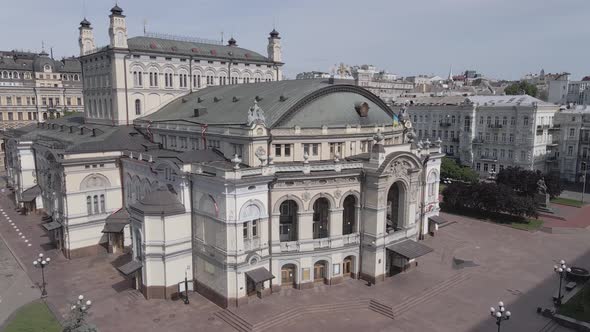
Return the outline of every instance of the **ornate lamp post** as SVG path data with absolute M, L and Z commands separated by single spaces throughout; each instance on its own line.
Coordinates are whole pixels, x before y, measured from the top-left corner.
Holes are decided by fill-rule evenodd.
M 88 299 L 85 303 L 84 300 L 84 296 L 79 294 L 77 302 L 73 305 L 72 304 L 71 310 L 73 311 L 77 309 L 78 310 L 81 312 L 85 312 L 89 309 L 92 304 L 93 303 L 89 300 Z
M 562 288 L 562 283 L 565 275 L 569 272 L 571 272 L 571 268 L 570 268 L 566 266 L 566 262 L 562 259 L 559 263 L 559 265 L 555 265 L 554 267 L 554 271 L 559 275 L 559 282 L 558 297 L 556 301 L 557 306 L 561 305 L 562 296 L 561 292 Z
M 44 275 L 44 268 L 48 265 L 50 261 L 50 257 L 44 258 L 44 257 L 43 253 L 40 253 L 38 258 L 32 264 L 36 267 L 41 268 L 42 278 L 42 291 L 41 296 L 42 298 L 47 297 L 46 286 Z
M 501 300 L 498 304 L 498 309 L 497 309 L 493 307 L 490 308 L 490 313 L 492 317 L 496 320 L 497 330 L 499 332 L 500 332 L 501 328 L 501 322 L 505 320 L 509 320 L 511 316 L 511 312 L 506 310 L 502 301 Z

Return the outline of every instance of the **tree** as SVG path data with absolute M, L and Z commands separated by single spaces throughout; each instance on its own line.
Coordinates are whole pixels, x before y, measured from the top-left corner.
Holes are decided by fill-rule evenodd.
M 532 84 L 528 83 L 524 81 L 519 81 L 521 82 L 511 84 L 507 87 L 506 87 L 504 91 L 506 95 L 520 95 L 525 94 L 530 96 L 535 97 L 538 95 L 538 90 L 536 86 Z
M 459 181 L 467 182 L 472 183 L 478 181 L 478 177 L 477 173 L 470 168 L 458 165 L 454 159 L 443 156 L 441 166 L 441 178 L 447 178 Z
M 511 188 L 521 195 L 532 197 L 538 192 L 538 184 L 539 179 L 543 178 L 547 187 L 547 192 L 550 196 L 552 198 L 558 197 L 561 193 L 563 189 L 559 175 L 554 173 L 544 175 L 539 171 L 526 170 L 519 167 L 508 167 L 499 172 L 496 178 L 496 183 L 505 185 Z
M 506 214 L 519 217 L 536 217 L 537 215 L 535 203 L 531 197 L 516 195 L 513 189 L 507 186 L 500 184 L 486 182 L 476 183 L 467 183 L 455 182 L 448 185 L 443 191 L 443 199 L 442 208 L 448 210 L 468 210 L 475 211 L 482 214 Z

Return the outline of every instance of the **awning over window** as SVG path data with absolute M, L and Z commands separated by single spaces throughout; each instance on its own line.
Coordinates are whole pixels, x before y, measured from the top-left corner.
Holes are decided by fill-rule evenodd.
M 275 278 L 266 268 L 262 267 L 249 271 L 245 272 L 246 275 L 255 283 L 260 283 Z
M 29 202 L 35 200 L 35 198 L 41 194 L 41 190 L 39 186 L 37 185 L 36 185 L 32 187 L 27 189 L 28 190 L 23 191 L 22 196 L 21 194 L 22 201 L 27 202 Z
M 439 216 L 432 216 L 428 218 L 429 220 L 430 221 L 436 224 L 443 224 L 447 222 L 443 217 Z
M 56 221 L 51 221 L 51 222 L 43 224 L 42 225 L 47 231 L 51 231 L 59 228 L 63 226 L 58 222 Z
M 129 222 L 129 212 L 124 208 L 122 208 L 117 211 L 113 213 L 106 218 L 105 225 L 101 233 L 118 233 L 122 232 L 124 228 Z
M 123 275 L 128 276 L 132 274 L 142 268 L 142 263 L 138 261 L 133 260 L 117 268 L 117 270 L 123 274 Z
M 400 242 L 387 246 L 386 248 L 408 259 L 413 259 L 424 255 L 429 253 L 433 251 L 433 249 L 427 246 L 412 240 L 407 239 Z

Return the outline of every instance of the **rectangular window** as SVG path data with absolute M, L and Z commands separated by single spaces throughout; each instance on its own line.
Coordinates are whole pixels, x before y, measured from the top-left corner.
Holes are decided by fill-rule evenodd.
M 499 169 L 500 171 L 504 170 L 504 165 L 502 164 L 499 165 Z
M 82 105 L 82 100 L 79 96 L 77 99 L 77 105 L 80 106 Z
M 502 142 L 504 142 L 505 144 L 506 140 L 506 133 L 502 133 Z
M 71 106 L 72 105 L 72 101 L 71 97 L 66 97 L 66 102 L 67 106 Z
M 95 214 L 99 213 L 100 209 L 99 211 L 99 206 L 98 195 L 94 195 L 93 199 L 94 203 L 94 210 L 93 210 Z
M 244 222 L 246 223 L 243 223 L 243 238 L 246 239 L 248 238 L 248 222 Z
M 7 96 L 6 99 L 7 106 L 8 105 L 12 105 L 12 97 Z
M 480 163 L 476 163 L 476 171 L 480 172 L 479 171 L 481 170 L 481 164 Z
M 520 156 L 521 161 L 525 161 L 527 159 L 526 156 L 527 158 L 526 153 L 526 151 L 521 151 Z
M 232 143 L 233 151 L 233 155 L 236 155 L 240 157 L 243 155 L 243 145 L 241 144 L 236 144 Z
M 516 119 L 515 117 L 511 117 L 511 123 L 510 121 L 511 126 L 515 126 L 516 124 Z
M 103 213 L 105 213 L 106 209 L 105 202 L 105 198 L 104 194 L 101 194 L 100 197 L 100 211 Z
M 17 112 L 17 117 L 19 121 L 22 121 L 23 119 L 23 113 L 21 112 Z
M 187 143 L 187 138 L 185 137 L 180 137 L 180 148 L 185 149 L 187 149 L 188 148 Z
M 170 147 L 177 147 L 177 143 L 176 136 L 169 136 Z
M 513 159 L 514 155 L 513 157 L 513 150 L 508 150 L 508 157 L 509 159 Z
M 502 149 L 500 151 L 500 158 L 503 159 L 505 158 L 505 151 L 506 150 Z
M 275 157 L 279 157 L 282 156 L 282 145 L 280 144 L 275 144 Z
M 194 150 L 198 150 L 198 140 L 195 138 L 190 138 L 191 145 L 191 149 Z
M 568 156 L 572 156 L 573 154 L 573 146 L 568 146 Z
M 338 155 L 340 157 L 342 157 L 342 151 L 344 143 L 342 142 L 333 142 L 335 143 L 330 143 L 330 158 L 333 159 Z
M 289 144 L 285 144 L 284 147 L 284 156 L 286 157 L 290 157 L 291 155 L 291 145 Z
M 570 128 L 569 132 L 569 136 L 572 137 L 576 136 L 575 135 L 575 130 L 574 128 Z
M 22 97 L 16 97 L 16 104 L 18 105 L 22 105 Z
M 257 237 L 257 226 L 258 220 L 252 220 L 252 237 Z
M 485 163 L 484 162 L 483 167 L 484 172 L 488 172 L 488 168 L 489 170 L 488 166 L 488 165 L 489 164 Z
M 510 134 L 509 138 L 509 142 L 512 143 L 514 142 L 514 134 Z
M 92 213 L 92 207 L 91 196 L 87 196 L 86 198 L 87 204 L 87 211 L 88 215 L 91 215 Z
M 8 115 L 8 121 L 12 121 L 14 120 L 13 113 L 14 112 L 9 112 L 7 113 Z
M 528 116 L 525 116 L 523 119 L 523 126 L 528 126 L 529 122 L 529 120 Z

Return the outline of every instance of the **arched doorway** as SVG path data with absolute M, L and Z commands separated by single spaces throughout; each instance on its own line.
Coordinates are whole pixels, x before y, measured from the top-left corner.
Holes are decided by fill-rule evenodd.
M 297 224 L 298 206 L 296 202 L 292 200 L 287 200 L 282 202 L 280 206 L 280 215 L 279 219 L 280 225 L 280 242 L 297 241 Z
M 297 280 L 296 275 L 296 266 L 293 264 L 287 264 L 282 266 L 281 271 L 281 287 L 295 287 L 296 285 Z
M 328 237 L 328 229 L 329 215 L 330 203 L 325 197 L 321 197 L 316 200 L 313 205 L 313 239 L 324 238 Z
M 356 198 L 354 195 L 350 195 L 345 198 L 343 205 L 343 235 L 351 234 L 355 231 L 356 225 Z
M 388 232 L 400 230 L 403 228 L 403 212 L 404 205 L 403 200 L 405 192 L 403 186 L 400 182 L 395 182 L 390 188 L 388 192 L 387 201 L 386 231 Z
M 344 277 L 350 277 L 354 278 L 355 276 L 355 257 L 353 256 L 348 256 L 344 258 L 343 263 L 342 272 Z
M 314 264 L 314 282 L 327 282 L 328 275 L 328 271 L 327 269 L 328 265 L 326 261 L 319 261 Z

